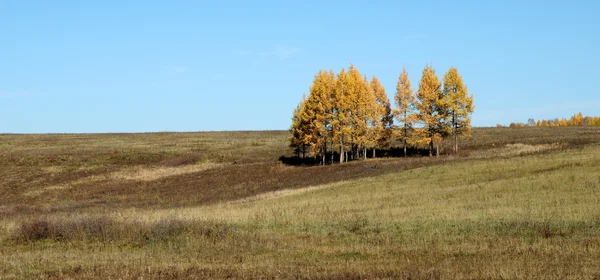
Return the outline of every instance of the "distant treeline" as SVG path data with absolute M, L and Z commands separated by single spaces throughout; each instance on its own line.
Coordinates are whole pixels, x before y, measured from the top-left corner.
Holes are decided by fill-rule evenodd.
M 316 74 L 307 96 L 305 95 L 295 110 L 292 118 L 290 146 L 299 157 L 312 157 L 321 164 L 346 161 L 361 158 L 367 158 L 367 153 L 370 149 L 374 158 L 378 149 L 391 149 L 394 138 L 400 141 L 405 155 L 410 148 L 428 148 L 430 157 L 434 153 L 439 156 L 439 144 L 445 138 L 451 138 L 453 152 L 458 151 L 458 137 L 469 137 L 471 128 L 471 114 L 473 110 L 473 96 L 468 94 L 467 89 L 457 69 L 453 67 L 444 75 L 442 83 L 431 66 L 424 67 L 417 92 L 412 89 L 406 68 L 401 70 L 394 97 L 396 106 L 392 109 L 384 88 L 375 75 L 370 81 L 351 64 L 348 70 L 343 69 L 338 73 L 321 70 Z
M 583 116 L 581 112 L 572 116 L 568 119 L 564 118 L 560 119 L 558 118 L 547 120 L 535 120 L 531 118 L 525 123 L 510 123 L 509 127 L 532 127 L 536 126 L 541 127 L 548 127 L 571 126 L 600 126 L 600 117 L 596 116 L 593 117 L 589 116 Z M 502 127 L 502 125 L 498 124 L 497 127 Z

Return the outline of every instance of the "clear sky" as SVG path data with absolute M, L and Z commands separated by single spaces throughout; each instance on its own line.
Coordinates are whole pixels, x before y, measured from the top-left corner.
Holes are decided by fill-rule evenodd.
M 440 78 L 451 65 L 457 67 L 475 100 L 474 126 L 490 126 L 535 118 L 567 117 L 580 111 L 587 115 L 600 115 L 600 5 L 598 1 L 350 1 L 61 1 L 0 0 L 0 132 L 23 133 L 68 132 L 126 132 L 288 129 L 293 109 L 311 84 L 314 74 L 320 69 L 332 69 L 336 72 L 352 63 L 364 74 L 378 77 L 392 99 L 400 69 L 405 65 L 415 89 L 425 64 L 432 64 Z

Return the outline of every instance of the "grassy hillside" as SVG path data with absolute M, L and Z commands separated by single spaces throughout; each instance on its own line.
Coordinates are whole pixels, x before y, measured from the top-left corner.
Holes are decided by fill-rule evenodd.
M 384 158 L 323 167 L 288 166 L 276 161 L 281 155 L 289 155 L 285 132 L 172 133 L 91 135 L 0 135 L 1 170 L 0 198 L 0 278 L 222 278 L 226 277 L 245 278 L 271 277 L 292 278 L 482 278 L 505 279 L 538 278 L 576 279 L 600 277 L 600 129 L 567 127 L 563 128 L 475 129 L 473 138 L 463 143 L 461 155 L 436 158 Z

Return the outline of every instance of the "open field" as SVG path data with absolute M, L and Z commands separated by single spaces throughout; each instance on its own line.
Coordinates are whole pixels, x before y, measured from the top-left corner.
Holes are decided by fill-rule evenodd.
M 459 156 L 384 158 L 327 166 L 288 166 L 278 161 L 279 156 L 291 156 L 287 144 L 288 132 L 236 132 L 58 135 L 0 135 L 0 278 L 319 278 L 359 279 L 366 278 L 441 279 L 453 278 L 518 279 L 528 278 L 600 279 L 600 129 L 591 127 L 539 128 L 474 128 L 472 139 L 463 141 Z

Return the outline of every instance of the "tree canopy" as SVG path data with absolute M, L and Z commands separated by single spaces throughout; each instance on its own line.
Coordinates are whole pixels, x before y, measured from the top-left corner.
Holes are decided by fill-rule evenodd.
M 391 107 L 390 101 L 384 87 L 375 75 L 370 80 L 351 63 L 347 69 L 341 69 L 337 74 L 330 70 L 322 70 L 318 71 L 309 90 L 308 96 L 304 96 L 292 115 L 290 146 L 298 156 L 312 156 L 318 163 L 323 164 L 367 158 L 370 149 L 373 157 L 377 156 L 375 151 L 393 148 L 394 141 L 401 141 L 405 157 L 408 145 L 415 148 L 428 147 L 430 155 L 439 155 L 440 141 L 452 135 L 453 143 L 453 152 L 457 151 L 459 137 L 469 136 L 470 126 L 470 115 L 473 111 L 473 96 L 468 94 L 467 89 L 456 68 L 451 68 L 444 76 L 443 85 L 430 64 L 424 67 L 417 91 L 412 90 L 407 70 L 403 67 L 398 80 L 394 96 L 395 108 Z

